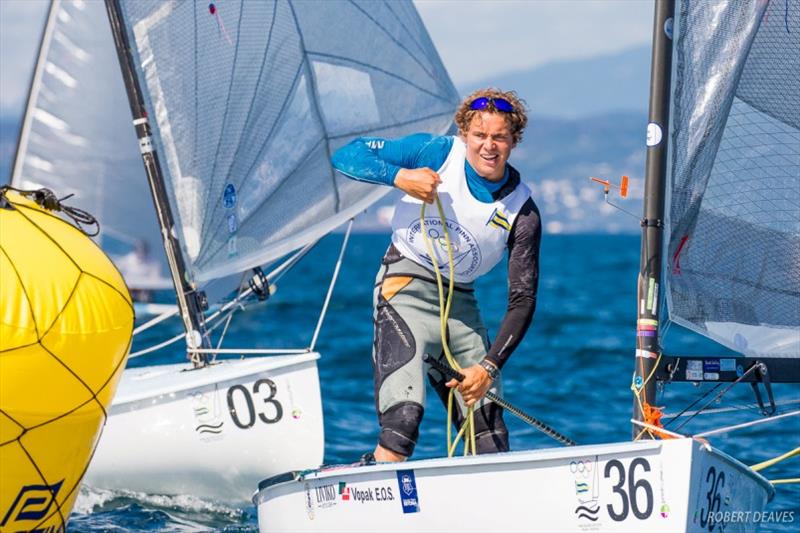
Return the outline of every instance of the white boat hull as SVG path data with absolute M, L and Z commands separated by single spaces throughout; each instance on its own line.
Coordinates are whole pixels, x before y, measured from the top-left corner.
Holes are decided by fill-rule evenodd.
M 85 480 L 91 487 L 161 494 L 188 494 L 229 502 L 246 502 L 264 472 L 278 473 L 291 469 L 311 468 L 321 465 L 324 448 L 324 432 L 317 366 L 318 352 L 224 361 L 202 369 L 189 370 L 185 364 L 126 369 L 109 412 L 108 420 Z
M 645 441 L 508 453 L 484 456 L 412 461 L 398 465 L 388 464 L 327 469 L 262 481 L 253 499 L 258 509 L 259 530 L 263 533 L 280 532 L 469 531 L 541 531 L 545 532 L 642 531 L 719 531 L 710 520 L 735 512 L 762 512 L 774 491 L 767 481 L 741 463 L 695 440 L 682 439 L 666 441 Z M 755 521 L 729 520 L 724 531 L 755 531 Z

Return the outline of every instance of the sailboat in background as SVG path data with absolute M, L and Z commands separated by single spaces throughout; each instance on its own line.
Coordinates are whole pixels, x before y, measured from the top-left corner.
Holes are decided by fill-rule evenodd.
M 162 248 L 185 328 L 187 363 L 126 369 L 86 480 L 93 487 L 195 495 L 229 502 L 248 499 L 263 474 L 320 465 L 323 455 L 322 412 L 314 346 L 323 316 L 308 346 L 295 349 L 223 346 L 224 331 L 212 340 L 213 327 L 226 323 L 247 298 L 268 298 L 271 281 L 258 268 L 294 254 L 274 271 L 283 273 L 316 241 L 364 210 L 389 191 L 337 176 L 328 164 L 331 153 L 357 135 L 396 136 L 423 130 L 442 134 L 449 129 L 458 96 L 411 2 L 188 2 L 53 1 L 32 89 L 14 176 L 18 187 L 50 186 L 61 194 L 75 192 L 74 203 L 96 214 L 107 235 L 146 238 L 152 249 Z M 250 280 L 234 299 L 209 315 L 206 287 L 234 278 L 226 293 L 238 290 L 242 278 Z
M 711 446 L 706 437 L 800 415 L 798 410 L 782 412 L 771 387 L 774 382 L 800 383 L 800 140 L 800 38 L 800 7 L 795 3 L 748 1 L 680 2 L 676 17 L 675 0 L 657 0 L 655 10 L 648 147 L 634 376 L 634 440 L 630 442 L 366 466 L 358 465 L 288 473 L 263 480 L 255 497 L 261 531 L 377 531 L 389 524 L 404 531 L 755 531 L 774 486 L 757 471 L 781 458 L 749 467 Z M 656 402 L 657 384 L 682 381 L 726 384 L 694 413 L 680 413 L 669 421 L 689 419 L 715 403 L 732 385 L 750 383 L 764 417 L 688 437 L 666 428 Z M 671 321 L 688 327 L 741 354 L 727 357 L 669 357 L 663 351 L 659 336 Z M 464 502 L 477 499 L 485 512 L 464 509 Z M 664 300 L 668 316 L 660 317 Z M 784 457 L 800 454 L 799 447 Z
M 101 221 L 100 232 L 95 239 L 123 273 L 129 288 L 134 294 L 173 288 L 164 254 L 161 235 L 133 131 L 127 113 L 127 101 L 103 5 L 96 2 L 63 3 L 59 0 L 51 3 L 31 84 L 11 177 L 11 186 L 22 189 L 50 188 L 62 196 L 75 195 L 72 201 Z M 144 309 L 137 305 L 137 315 Z

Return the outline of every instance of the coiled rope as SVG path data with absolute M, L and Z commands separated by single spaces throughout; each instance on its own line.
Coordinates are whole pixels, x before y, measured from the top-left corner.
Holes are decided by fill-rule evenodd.
M 447 229 L 446 220 L 438 193 L 435 198 L 445 240 L 448 255 L 449 279 L 447 298 L 445 302 L 443 281 L 438 262 L 434 249 L 425 227 L 425 218 L 426 202 L 421 203 L 420 218 L 421 232 L 433 265 L 437 281 L 440 315 L 440 329 L 443 351 L 448 362 L 454 370 L 459 371 L 461 367 L 451 354 L 447 340 L 447 321 L 449 316 L 454 286 L 454 262 L 451 243 Z M 448 457 L 452 457 L 460 439 L 464 438 L 464 455 L 477 454 L 474 418 L 474 410 L 472 406 L 468 407 L 464 423 L 454 439 L 452 439 L 453 411 L 454 396 L 456 387 L 450 389 L 448 396 L 447 443 Z

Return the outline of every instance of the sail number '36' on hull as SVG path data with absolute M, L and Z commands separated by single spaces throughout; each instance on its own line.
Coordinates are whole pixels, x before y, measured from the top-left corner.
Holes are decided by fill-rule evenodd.
M 258 508 L 259 525 L 261 533 L 318 531 L 371 532 L 387 528 L 405 531 L 597 531 L 708 531 L 727 517 L 725 531 L 755 531 L 754 509 L 762 510 L 775 491 L 767 481 L 736 460 L 692 438 L 663 441 L 634 442 L 446 459 L 433 459 L 364 467 L 344 467 L 298 473 L 262 481 L 254 500 Z M 480 510 L 465 507 L 465 502 L 479 501 Z

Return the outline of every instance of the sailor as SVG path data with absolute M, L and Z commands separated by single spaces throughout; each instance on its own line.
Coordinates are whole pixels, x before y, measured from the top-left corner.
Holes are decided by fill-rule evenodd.
M 374 295 L 374 342 L 373 353 L 375 400 L 381 430 L 373 458 L 377 461 L 402 461 L 413 455 L 425 406 L 424 374 L 446 406 L 449 387 L 460 391 L 457 426 L 464 423 L 466 406 L 474 406 L 477 453 L 509 451 L 508 433 L 501 409 L 483 397 L 488 390 L 501 395 L 500 371 L 531 324 L 536 302 L 541 225 L 539 212 L 518 171 L 508 163 L 508 158 L 521 139 L 528 120 L 524 105 L 514 92 L 485 89 L 474 92 L 461 103 L 455 115 L 458 136 L 412 135 L 397 139 L 362 137 L 339 149 L 331 159 L 336 170 L 353 179 L 397 187 L 406 194 L 396 202 L 392 223 L 392 242 L 384 256 L 376 280 Z M 490 341 L 478 309 L 472 282 L 492 269 L 508 251 L 508 307 L 494 341 Z M 444 277 L 449 275 L 450 261 L 444 231 L 451 241 L 454 289 L 447 327 L 447 343 L 465 378 L 462 382 L 448 380 L 422 360 L 425 353 L 444 359 L 441 337 L 439 293 L 432 261 L 436 261 Z M 424 228 L 420 223 L 422 201 L 433 205 L 437 193 L 445 213 L 444 227 L 435 205 L 426 206 Z M 430 256 L 428 245 L 433 245 L 434 257 Z
M 144 287 L 152 286 L 164 280 L 161 270 L 161 266 L 157 260 L 151 256 L 149 245 L 145 240 L 137 239 L 133 250 L 123 256 L 115 258 L 114 263 L 120 271 L 129 287 L 132 298 L 137 302 L 150 303 L 153 298 L 153 291 Z

